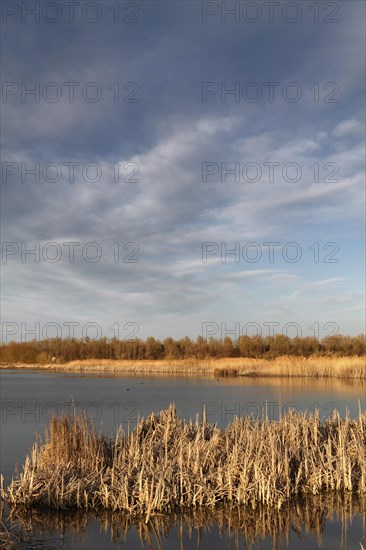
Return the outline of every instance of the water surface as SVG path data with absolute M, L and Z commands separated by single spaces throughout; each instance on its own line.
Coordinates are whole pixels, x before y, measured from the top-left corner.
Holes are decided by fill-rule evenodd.
M 265 416 L 275 420 L 289 408 L 311 412 L 318 408 L 321 419 L 330 416 L 335 408 L 344 416 L 347 410 L 351 417 L 358 417 L 360 405 L 365 410 L 365 382 L 352 380 L 291 378 L 217 378 L 211 377 L 126 375 L 99 373 L 92 374 L 34 370 L 2 369 L 0 373 L 2 413 L 1 424 L 1 471 L 8 482 L 13 473 L 15 463 L 21 465 L 33 441 L 35 432 L 43 432 L 50 416 L 64 412 L 86 412 L 105 433 L 114 432 L 119 423 L 132 430 L 139 417 L 165 408 L 174 401 L 178 414 L 185 419 L 201 419 L 204 408 L 208 421 L 225 427 L 235 416 L 251 415 L 257 418 Z M 248 527 L 253 524 L 253 519 L 246 517 L 243 531 L 228 514 L 225 519 L 177 520 L 168 526 L 156 526 L 151 533 L 147 527 L 127 525 L 124 536 L 117 536 L 116 520 L 84 517 L 76 527 L 64 517 L 59 523 L 53 513 L 40 521 L 27 517 L 27 525 L 33 532 L 23 547 L 89 549 L 106 548 L 154 548 L 182 548 L 189 550 L 196 548 L 257 548 L 270 549 L 274 544 L 279 548 L 309 549 L 316 548 L 343 549 L 360 548 L 360 541 L 365 545 L 364 504 L 338 505 L 322 516 L 319 508 L 317 519 L 311 514 L 307 520 L 306 510 L 292 510 L 287 525 L 279 525 L 278 532 L 274 533 L 262 523 L 248 539 Z M 272 518 L 268 525 L 273 525 L 277 522 Z

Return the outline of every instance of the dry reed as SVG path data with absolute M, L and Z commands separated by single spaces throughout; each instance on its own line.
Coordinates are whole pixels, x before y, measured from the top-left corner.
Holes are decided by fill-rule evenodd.
M 11 504 L 27 506 L 44 505 L 54 508 L 76 508 L 121 510 L 135 516 L 144 516 L 146 523 L 152 514 L 204 507 L 214 508 L 222 504 L 245 505 L 255 508 L 258 504 L 280 507 L 300 495 L 320 494 L 325 491 L 350 492 L 360 495 L 366 493 L 366 413 L 360 413 L 358 420 L 342 419 L 336 411 L 332 418 L 320 423 L 317 413 L 312 416 L 290 412 L 278 422 L 248 418 L 235 419 L 225 430 L 206 423 L 201 424 L 182 421 L 176 414 L 175 406 L 171 405 L 168 409 L 140 420 L 133 432 L 125 433 L 120 426 L 114 438 L 99 435 L 86 418 L 81 416 L 53 418 L 46 432 L 46 444 L 37 440 L 25 462 L 22 473 L 5 489 L 1 488 L 2 497 Z
M 182 359 L 172 360 L 119 360 L 99 359 L 77 360 L 66 363 L 38 364 L 15 364 L 3 365 L 3 367 L 14 368 L 33 368 L 86 372 L 101 371 L 106 372 L 158 374 L 177 375 L 183 374 L 198 375 L 215 375 L 215 369 L 217 373 L 227 371 L 229 375 L 248 376 L 311 377 L 366 379 L 366 358 L 362 356 L 338 357 L 312 357 L 282 356 L 272 360 L 243 358 L 238 357 L 230 358 Z

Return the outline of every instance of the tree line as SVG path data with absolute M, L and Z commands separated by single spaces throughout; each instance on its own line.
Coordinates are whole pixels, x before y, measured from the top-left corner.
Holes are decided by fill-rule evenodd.
M 242 336 L 236 341 L 227 336 L 222 340 L 211 338 L 206 340 L 200 335 L 195 341 L 187 337 L 177 340 L 170 337 L 162 340 L 149 337 L 145 340 L 141 339 L 123 340 L 102 338 L 97 340 L 87 338 L 77 339 L 60 339 L 34 340 L 27 342 L 12 342 L 0 344 L 1 356 L 1 363 L 50 363 L 54 357 L 58 363 L 62 363 L 75 360 L 92 359 L 111 359 L 118 360 L 191 359 L 220 358 L 239 357 L 273 359 L 283 355 L 308 357 L 313 356 L 361 356 L 366 354 L 366 335 L 350 336 L 336 335 L 327 337 L 321 340 L 314 337 L 300 337 L 292 338 L 278 333 L 272 337 L 252 336 Z

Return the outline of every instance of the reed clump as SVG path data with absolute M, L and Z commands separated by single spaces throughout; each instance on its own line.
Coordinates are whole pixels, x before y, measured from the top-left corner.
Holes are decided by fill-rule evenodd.
M 254 508 L 259 505 L 270 505 L 279 509 L 294 498 L 331 491 L 364 495 L 366 491 L 366 412 L 360 413 L 358 420 L 342 419 L 336 411 L 332 418 L 321 423 L 317 414 L 311 416 L 290 412 L 278 421 L 237 418 L 225 429 L 207 423 L 187 422 L 177 416 L 175 406 L 171 405 L 168 409 L 140 420 L 133 432 L 127 433 L 119 428 L 114 438 L 99 434 L 84 416 L 54 418 L 50 421 L 44 444 L 38 439 L 27 457 L 21 474 L 5 489 L 1 489 L 2 497 L 12 505 L 24 505 L 28 508 L 40 505 L 60 509 L 109 509 L 113 511 L 124 511 L 133 516 L 144 516 L 146 523 L 153 514 L 206 507 L 213 509 L 219 505 L 243 505 Z

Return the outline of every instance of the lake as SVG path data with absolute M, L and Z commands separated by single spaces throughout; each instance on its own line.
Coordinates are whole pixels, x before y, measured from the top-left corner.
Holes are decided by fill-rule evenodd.
M 8 483 L 16 463 L 21 466 L 37 431 L 42 435 L 50 417 L 61 412 L 85 412 L 104 433 L 112 433 L 121 422 L 125 429 L 133 429 L 139 417 L 165 408 L 174 401 L 181 417 L 194 420 L 201 419 L 205 409 L 208 422 L 224 427 L 236 416 L 268 417 L 275 420 L 289 409 L 311 412 L 318 408 L 321 420 L 329 417 L 336 408 L 343 417 L 348 412 L 351 417 L 358 417 L 359 407 L 366 409 L 365 381 L 353 380 L 290 378 L 225 378 L 181 376 L 152 376 L 108 374 L 91 374 L 36 370 L 2 369 L 0 373 L 2 414 L 1 423 L 1 471 Z M 81 513 L 71 515 L 39 512 L 17 518 L 17 522 L 32 529 L 23 548 L 68 548 L 72 549 L 125 548 L 182 548 L 186 550 L 210 548 L 292 548 L 296 550 L 316 548 L 331 549 L 360 549 L 360 542 L 365 546 L 365 502 L 350 500 L 343 502 L 319 498 L 309 502 L 303 502 L 271 517 L 266 510 L 252 515 L 246 510 L 239 514 L 234 510 L 218 510 L 215 516 L 205 514 L 182 517 L 157 518 L 155 526 L 131 525 L 126 517 L 111 517 L 107 514 L 97 518 Z

